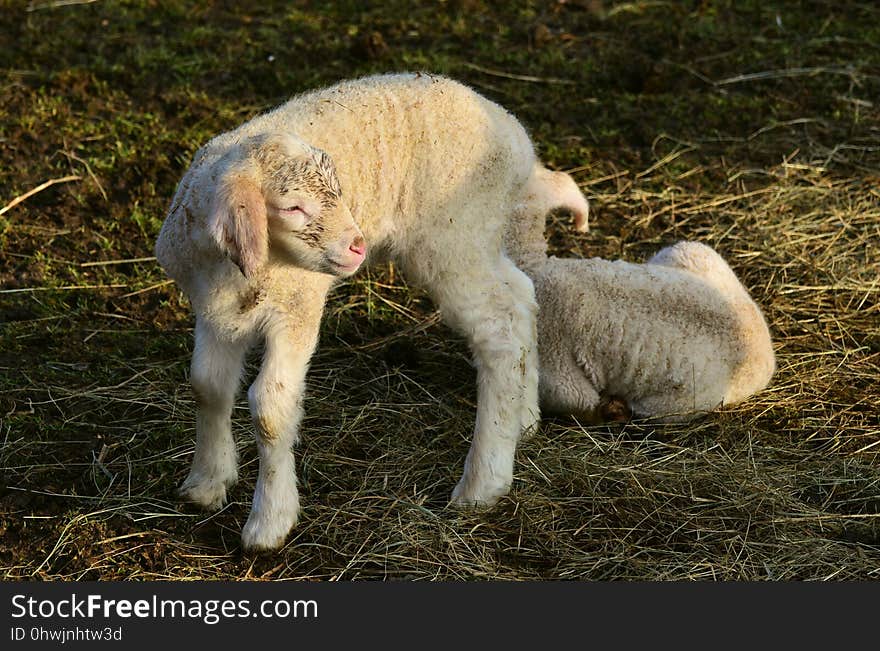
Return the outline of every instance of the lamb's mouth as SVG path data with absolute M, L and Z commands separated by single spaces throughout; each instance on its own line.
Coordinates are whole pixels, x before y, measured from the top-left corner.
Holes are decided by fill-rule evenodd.
M 330 274 L 341 276 L 346 276 L 351 275 L 359 269 L 363 260 L 359 260 L 355 262 L 344 263 L 327 256 L 324 260 Z

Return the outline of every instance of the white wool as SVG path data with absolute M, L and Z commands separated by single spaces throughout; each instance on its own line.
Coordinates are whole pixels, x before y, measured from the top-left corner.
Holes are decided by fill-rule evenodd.
M 547 256 L 544 235 L 545 213 L 522 211 L 511 224 L 506 241 L 511 256 L 533 280 L 539 307 L 538 320 L 541 408 L 546 411 L 582 416 L 590 420 L 600 419 L 602 406 L 613 399 L 626 401 L 634 416 L 669 421 L 686 420 L 723 405 L 733 405 L 765 387 L 775 370 L 775 358 L 768 327 L 763 314 L 725 261 L 711 247 L 695 242 L 681 242 L 661 250 L 645 264 L 598 259 L 562 259 Z M 554 173 L 557 188 L 565 188 L 569 195 L 544 196 L 543 206 L 572 205 L 573 180 L 561 173 Z
M 460 504 L 491 504 L 510 489 L 516 441 L 538 420 L 538 369 L 534 291 L 531 281 L 507 258 L 502 242 L 507 222 L 519 210 L 535 212 L 544 177 L 527 133 L 510 113 L 455 81 L 427 75 L 405 74 L 363 78 L 298 96 L 281 106 L 213 139 L 199 151 L 180 183 L 155 249 L 159 262 L 190 297 L 197 319 L 191 379 L 198 403 L 195 457 L 182 491 L 190 500 L 209 508 L 221 506 L 238 473 L 229 420 L 246 350 L 259 338 L 267 341 L 262 367 L 248 394 L 257 434 L 260 468 L 251 514 L 242 532 L 245 548 L 279 547 L 298 516 L 299 505 L 291 446 L 298 436 L 307 365 L 316 345 L 325 296 L 338 278 L 321 270 L 351 254 L 362 233 L 370 258 L 380 254 L 396 261 L 410 281 L 427 289 L 448 323 L 468 339 L 478 371 L 478 403 L 473 441 L 452 500 Z M 319 212 L 321 245 L 305 243 L 299 208 Z M 338 181 L 342 200 L 333 200 L 333 185 Z

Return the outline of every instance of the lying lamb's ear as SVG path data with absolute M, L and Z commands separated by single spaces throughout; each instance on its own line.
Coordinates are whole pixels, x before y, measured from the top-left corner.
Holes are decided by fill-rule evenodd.
M 257 176 L 243 169 L 232 169 L 224 175 L 215 191 L 214 203 L 209 221 L 209 227 L 212 235 L 220 247 L 239 268 L 246 278 L 251 278 L 266 261 L 268 254 L 268 238 L 266 205 Z

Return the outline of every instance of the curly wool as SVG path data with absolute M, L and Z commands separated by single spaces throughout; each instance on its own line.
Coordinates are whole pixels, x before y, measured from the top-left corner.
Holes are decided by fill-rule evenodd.
M 734 405 L 767 386 L 776 368 L 770 332 L 763 314 L 724 259 L 709 246 L 695 242 L 681 242 L 661 250 L 645 264 L 599 259 L 563 259 L 547 256 L 544 235 L 545 213 L 521 212 L 508 228 L 507 251 L 534 281 L 539 308 L 538 325 L 541 406 L 544 411 L 576 415 L 592 421 L 601 419 L 603 406 L 613 400 L 624 400 L 634 416 L 667 421 L 685 421 L 723 405 Z M 572 202 L 553 197 L 574 193 L 575 183 L 566 175 L 554 172 L 556 192 L 543 198 L 547 209 Z

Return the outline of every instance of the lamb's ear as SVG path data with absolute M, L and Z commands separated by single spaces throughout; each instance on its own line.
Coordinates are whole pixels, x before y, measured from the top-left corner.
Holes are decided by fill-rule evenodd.
M 211 234 L 221 248 L 239 268 L 246 278 L 250 278 L 265 264 L 268 254 L 268 238 L 266 205 L 257 176 L 244 170 L 234 168 L 224 175 L 215 191 L 214 201 L 209 222 Z

